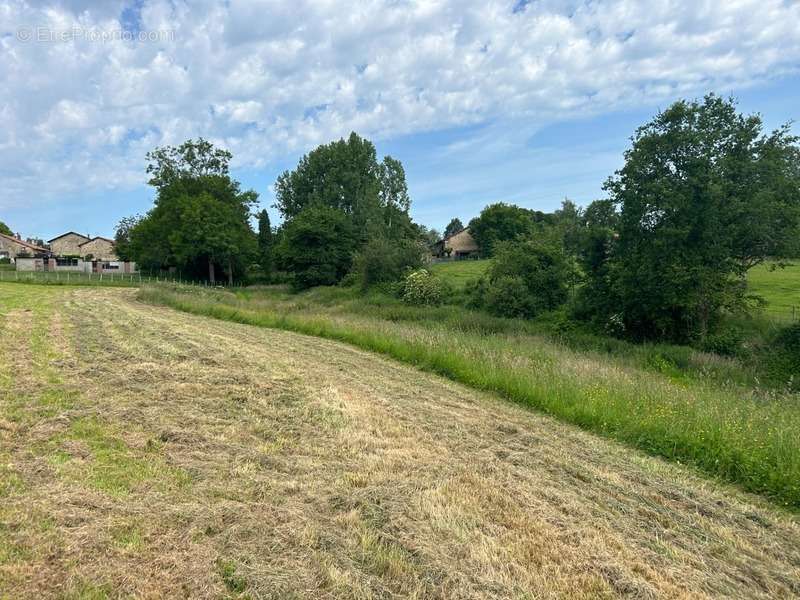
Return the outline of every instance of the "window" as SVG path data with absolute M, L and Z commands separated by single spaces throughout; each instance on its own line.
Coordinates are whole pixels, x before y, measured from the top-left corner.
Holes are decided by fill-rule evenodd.
M 106 262 L 102 265 L 103 270 L 117 270 L 119 269 L 119 265 Z
M 78 266 L 78 258 L 66 257 L 57 257 L 56 260 L 56 266 L 63 267 L 71 267 Z

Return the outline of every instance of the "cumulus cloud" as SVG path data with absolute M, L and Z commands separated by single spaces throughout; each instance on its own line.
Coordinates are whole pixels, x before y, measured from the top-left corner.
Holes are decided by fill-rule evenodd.
M 364 0 L 348 6 L 332 0 L 239 0 L 221 1 L 139 0 L 132 2 L 73 0 L 50 4 L 0 0 L 0 175 L 5 193 L 0 205 L 19 206 L 42 194 L 70 194 L 82 189 L 128 189 L 143 182 L 143 155 L 152 147 L 202 135 L 233 150 L 238 167 L 257 167 L 354 130 L 377 139 L 457 126 L 502 122 L 518 123 L 526 130 L 565 118 L 698 94 L 720 87 L 742 86 L 792 73 L 800 61 L 800 3 L 777 0 L 654 0 L 645 3 L 634 0 Z

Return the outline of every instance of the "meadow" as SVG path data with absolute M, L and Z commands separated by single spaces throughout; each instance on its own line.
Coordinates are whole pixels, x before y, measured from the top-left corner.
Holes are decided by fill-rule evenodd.
M 709 435 L 776 469 L 773 482 L 789 503 L 792 489 L 783 486 L 796 462 L 796 415 L 775 399 L 749 398 L 734 391 L 726 406 L 720 391 L 646 372 L 509 331 L 492 335 L 405 320 L 380 320 L 346 309 L 343 294 L 324 289 L 298 296 L 279 290 L 218 291 L 159 286 L 134 289 L 0 283 L 0 434 L 0 597 L 105 599 L 125 597 L 260 598 L 428 598 L 437 599 L 557 597 L 584 599 L 626 597 L 796 597 L 800 539 L 796 515 L 687 466 L 656 459 L 472 386 L 513 386 L 515 372 L 531 371 L 518 388 L 562 420 L 570 402 L 575 418 L 635 400 L 635 386 L 640 387 L 640 423 L 627 427 L 657 436 L 659 425 L 688 426 L 694 439 L 704 410 Z M 225 318 L 306 330 L 315 337 L 210 318 L 137 301 L 136 295 Z M 357 348 L 355 343 L 458 377 L 475 374 L 470 387 Z M 655 413 L 644 427 L 644 412 L 667 407 L 674 413 Z M 784 435 L 781 459 L 776 466 L 777 435 Z M 761 436 L 765 448 L 754 451 L 754 436 Z M 624 424 L 612 410 L 608 426 Z M 759 481 L 745 460 L 742 471 Z M 349 345 L 321 338 L 341 336 Z
M 382 294 L 362 296 L 351 289 L 320 288 L 296 295 L 281 287 L 222 291 L 162 287 L 141 289 L 141 300 L 225 320 L 304 333 L 340 341 L 383 354 L 453 380 L 500 396 L 657 456 L 690 465 L 714 477 L 730 481 L 793 509 L 800 508 L 800 400 L 799 395 L 784 388 L 761 385 L 757 370 L 742 361 L 684 347 L 661 344 L 634 345 L 622 341 L 575 332 L 560 333 L 549 324 L 492 317 L 457 306 L 414 308 Z

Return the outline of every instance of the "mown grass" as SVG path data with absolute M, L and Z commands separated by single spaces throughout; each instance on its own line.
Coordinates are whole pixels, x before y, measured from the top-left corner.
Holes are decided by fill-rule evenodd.
M 402 306 L 386 298 L 352 309 L 357 300 L 348 291 L 324 290 L 293 296 L 282 290 L 250 290 L 239 294 L 183 288 L 147 287 L 138 292 L 141 300 L 224 320 L 287 330 L 337 340 L 389 356 L 481 390 L 488 390 L 594 432 L 669 459 L 688 464 L 795 509 L 800 508 L 800 400 L 797 394 L 759 389 L 731 376 L 739 368 L 734 361 L 685 349 L 685 356 L 691 367 L 681 371 L 656 351 L 615 355 L 577 349 L 526 330 L 523 322 L 492 318 L 453 307 L 428 310 Z M 635 364 L 646 357 L 652 363 L 649 368 Z
M 12 265 L 12 270 L 0 270 L 0 283 L 17 283 L 26 284 L 72 286 L 89 286 L 137 287 L 149 281 L 147 275 L 141 277 L 137 274 L 101 274 L 74 272 L 52 272 L 18 271 L 14 270 Z
M 482 276 L 490 264 L 489 260 L 484 259 L 482 260 L 464 260 L 441 262 L 430 265 L 430 270 L 444 281 L 448 283 L 456 290 L 463 290 L 469 282 Z

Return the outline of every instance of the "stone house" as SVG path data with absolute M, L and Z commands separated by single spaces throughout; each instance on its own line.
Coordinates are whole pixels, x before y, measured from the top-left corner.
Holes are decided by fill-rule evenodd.
M 8 258 L 15 260 L 20 255 L 30 255 L 30 256 L 46 254 L 49 250 L 26 242 L 18 238 L 0 233 L 0 258 Z
M 48 241 L 52 253 L 57 256 L 83 256 L 80 248 L 81 244 L 91 241 L 89 237 L 71 231 L 54 238 Z
M 115 245 L 114 241 L 103 237 L 97 236 L 79 245 L 80 250 L 79 255 L 85 258 L 91 256 L 94 260 L 111 261 L 117 261 L 118 258 L 115 252 Z
M 457 259 L 477 257 L 479 251 L 479 247 L 469 232 L 469 228 L 467 227 L 451 235 L 437 243 L 433 250 L 436 257 L 443 258 L 447 257 Z

